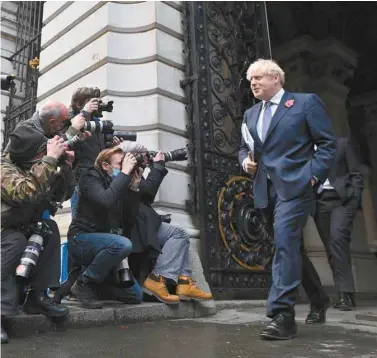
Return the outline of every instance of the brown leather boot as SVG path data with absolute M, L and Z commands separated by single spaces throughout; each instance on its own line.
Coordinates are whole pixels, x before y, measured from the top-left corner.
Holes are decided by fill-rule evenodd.
M 213 299 L 212 295 L 211 293 L 207 293 L 201 290 L 196 284 L 192 277 L 184 276 L 179 276 L 178 280 L 178 284 L 176 292 L 180 299 L 181 300 L 187 300 L 209 300 Z
M 150 274 L 145 281 L 143 285 L 143 291 L 147 294 L 151 296 L 155 296 L 158 300 L 166 304 L 179 304 L 180 301 L 178 295 L 171 295 L 168 290 L 166 286 L 166 279 L 160 275 Z

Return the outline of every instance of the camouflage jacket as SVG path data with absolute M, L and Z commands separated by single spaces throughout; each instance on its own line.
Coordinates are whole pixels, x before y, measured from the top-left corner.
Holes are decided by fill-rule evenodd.
M 57 168 L 58 162 L 53 158 L 46 156 L 42 158 L 41 162 L 34 164 L 29 171 L 25 171 L 20 167 L 13 163 L 8 156 L 2 157 L 1 166 L 1 227 L 19 227 L 30 222 L 37 207 L 48 197 L 51 187 L 57 176 Z

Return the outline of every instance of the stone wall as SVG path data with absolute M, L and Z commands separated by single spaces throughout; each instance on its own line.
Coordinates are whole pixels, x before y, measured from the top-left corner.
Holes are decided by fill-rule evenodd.
M 38 106 L 50 99 L 55 99 L 69 105 L 70 98 L 75 89 L 82 86 L 96 86 L 100 88 L 105 101 L 114 100 L 114 113 L 104 113 L 104 119 L 112 120 L 119 129 L 130 130 L 138 132 L 138 140 L 151 149 L 170 150 L 183 147 L 187 144 L 186 122 L 184 93 L 180 87 L 184 66 L 181 21 L 181 11 L 179 2 L 118 2 L 78 1 L 72 2 L 59 1 L 44 3 L 44 26 L 42 32 L 42 52 L 40 58 L 40 76 L 38 88 Z M 185 171 L 187 162 L 170 165 L 169 173 L 162 184 L 156 199 L 155 206 L 158 211 L 173 213 L 172 223 L 186 227 L 195 237 L 196 233 L 185 209 L 185 202 L 188 198 L 189 175 Z M 69 202 L 65 202 L 65 207 L 56 217 L 64 237 L 70 220 Z

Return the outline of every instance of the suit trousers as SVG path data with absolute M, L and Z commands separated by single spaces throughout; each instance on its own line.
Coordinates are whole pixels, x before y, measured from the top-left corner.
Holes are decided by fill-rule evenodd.
M 316 210 L 314 218 L 318 232 L 325 248 L 330 266 L 332 270 L 335 287 L 338 292 L 355 292 L 355 288 L 350 253 L 350 245 L 353 223 L 355 217 L 359 208 L 359 203 L 356 197 L 352 197 L 347 203 L 342 204 L 340 198 L 335 190 L 324 190 L 317 199 L 316 206 Z
M 18 292 L 15 277 L 15 272 L 27 244 L 27 239 L 23 233 L 14 229 L 3 229 L 1 233 L 1 314 L 7 316 L 17 314 L 18 301 L 17 292 Z M 60 235 L 58 227 L 55 221 L 51 220 L 44 220 L 50 228 L 52 233 L 45 241 L 43 249 L 41 253 L 35 270 L 32 275 L 30 283 L 36 291 L 43 291 L 49 288 L 56 288 L 60 286 L 59 282 L 61 265 L 60 246 Z
M 272 264 L 272 284 L 267 303 L 267 316 L 272 318 L 281 311 L 288 311 L 294 316 L 295 314 L 294 307 L 297 297 L 297 288 L 301 285 L 302 271 L 302 233 L 313 205 L 314 195 L 311 185 L 308 182 L 308 189 L 301 195 L 288 201 L 283 201 L 279 199 L 272 181 L 268 180 L 268 200 L 267 215 L 273 219 L 274 226 L 275 252 Z

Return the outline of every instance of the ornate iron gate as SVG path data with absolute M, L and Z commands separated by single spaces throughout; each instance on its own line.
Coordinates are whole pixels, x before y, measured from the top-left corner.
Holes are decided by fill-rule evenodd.
M 191 140 L 190 151 L 193 163 L 192 170 L 192 198 L 191 207 L 200 229 L 201 257 L 206 277 L 216 298 L 264 298 L 270 285 L 270 264 L 273 253 L 273 243 L 271 231 L 263 214 L 254 208 L 252 193 L 252 181 L 247 177 L 242 176 L 237 157 L 240 138 L 240 128 L 245 110 L 254 103 L 248 82 L 245 77 L 247 68 L 252 61 L 260 57 L 271 57 L 266 9 L 265 2 L 186 2 L 184 15 L 186 68 L 186 78 L 181 84 L 185 90 L 188 101 L 187 110 L 190 123 L 187 129 Z
M 25 1 L 18 2 L 17 19 L 16 52 L 13 55 L 6 59 L 12 62 L 18 84 L 18 88 L 13 86 L 9 92 L 9 103 L 6 109 L 6 114 L 4 118 L 3 149 L 6 145 L 10 134 L 18 123 L 31 117 L 35 110 L 37 93 L 39 56 L 41 50 L 40 46 L 42 22 L 43 6 L 44 2 L 40 1 Z M 16 92 L 22 103 L 16 103 Z

